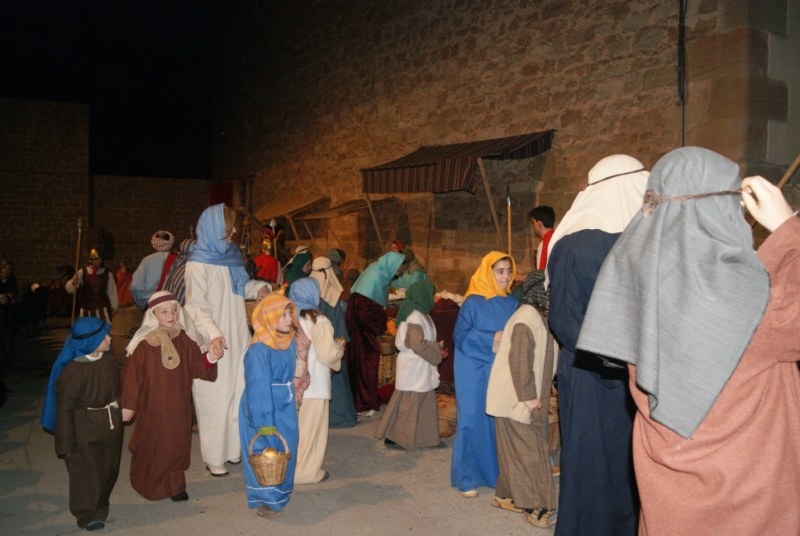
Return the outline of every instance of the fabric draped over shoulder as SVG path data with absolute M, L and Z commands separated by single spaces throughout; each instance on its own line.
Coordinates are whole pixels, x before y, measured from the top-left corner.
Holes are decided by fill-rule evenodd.
M 309 278 L 303 278 L 295 282 L 289 289 L 289 297 L 294 303 L 299 311 L 308 310 L 319 310 L 320 294 L 319 284 L 315 279 Z
M 651 416 L 683 437 L 690 437 L 703 420 L 735 368 L 761 319 L 769 297 L 769 277 L 753 250 L 751 231 L 743 217 L 738 195 L 716 195 L 661 203 L 647 219 L 638 213 L 615 244 L 605 261 L 597 279 L 577 344 L 578 348 L 635 364 L 637 384 L 648 393 Z M 723 156 L 702 148 L 686 147 L 667 153 L 653 168 L 647 187 L 662 196 L 677 196 L 734 189 L 739 185 L 738 166 Z M 615 326 L 615 337 L 608 337 L 608 325 Z
M 548 259 L 557 242 L 563 237 L 580 230 L 595 229 L 611 234 L 621 233 L 640 207 L 649 175 L 640 161 L 628 155 L 618 154 L 606 157 L 597 162 L 589 172 L 586 186 L 576 197 L 571 207 L 554 231 L 548 245 Z
M 227 242 L 225 235 L 226 231 L 224 217 L 224 204 L 217 204 L 205 209 L 199 218 L 196 230 L 197 239 L 189 248 L 188 257 L 189 261 L 228 267 L 234 293 L 240 296 L 244 296 L 246 284 L 249 278 L 245 268 L 244 261 L 236 244 Z
M 405 300 L 401 305 L 396 316 L 396 321 L 398 325 L 407 319 L 410 314 L 415 310 L 419 311 L 424 314 L 430 313 L 433 309 L 435 305 L 433 295 L 435 290 L 433 284 L 427 280 L 423 280 L 412 284 L 407 290 Z
M 278 320 L 288 305 L 291 309 L 293 321 L 293 327 L 297 325 L 296 305 L 288 298 L 278 293 L 270 293 L 257 304 L 252 316 L 253 320 L 254 335 L 251 342 L 255 343 L 260 342 L 273 349 L 282 350 L 287 350 L 295 338 L 295 328 L 288 333 L 279 332 L 277 328 Z
M 507 296 L 509 292 L 510 288 L 501 289 L 494 278 L 493 269 L 493 265 L 500 260 L 506 258 L 510 260 L 512 273 L 509 281 L 513 281 L 516 275 L 516 267 L 514 259 L 506 253 L 496 251 L 492 251 L 483 257 L 479 266 L 472 276 L 465 297 L 473 294 L 485 297 L 487 299 L 498 296 Z
M 41 420 L 42 428 L 49 431 L 55 431 L 56 421 L 56 384 L 65 366 L 75 358 L 90 354 L 98 348 L 110 331 L 111 325 L 100 318 L 87 316 L 78 318 L 73 325 L 62 349 L 52 367 L 48 383 Z
M 351 288 L 351 293 L 358 293 L 372 300 L 381 306 L 386 307 L 388 300 L 388 288 L 397 271 L 404 261 L 404 254 L 397 252 L 388 252 L 380 257 L 363 271 Z
M 327 257 L 316 257 L 312 263 L 312 272 L 308 275 L 319 283 L 321 297 L 329 306 L 336 307 L 343 290 L 343 288 L 332 266 L 331 260 Z
M 164 302 L 163 298 L 167 298 L 169 303 L 175 303 L 178 308 L 178 319 L 173 327 L 180 331 L 182 328 L 190 338 L 201 347 L 207 346 L 208 342 L 198 331 L 190 316 L 185 314 L 184 308 L 180 304 L 177 297 L 173 294 L 167 291 L 158 291 L 152 295 L 148 301 L 149 304 L 159 301 Z M 148 306 L 141 325 L 131 339 L 125 350 L 128 356 L 132 355 L 139 343 L 147 338 L 149 334 L 155 331 L 160 326 L 154 312 L 154 307 Z

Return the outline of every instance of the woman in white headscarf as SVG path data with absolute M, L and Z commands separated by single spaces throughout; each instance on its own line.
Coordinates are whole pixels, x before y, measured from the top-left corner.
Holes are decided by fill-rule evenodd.
M 633 418 L 633 404 L 627 388 L 626 368 L 609 366 L 592 354 L 576 351 L 576 343 L 597 274 L 607 254 L 627 224 L 641 206 L 648 174 L 641 162 L 627 155 L 614 155 L 602 159 L 590 170 L 587 187 L 578 195 L 551 239 L 547 268 L 550 288 L 549 319 L 550 328 L 561 346 L 557 370 L 560 420 L 562 439 L 557 535 L 588 534 L 595 536 L 635 536 L 637 528 L 638 501 L 635 487 L 630 447 Z M 613 336 L 614 325 L 608 327 L 608 335 Z
M 346 302 L 342 299 L 343 288 L 335 272 L 335 266 L 328 255 L 314 258 L 312 265 L 312 272 L 308 275 L 319 283 L 321 299 L 319 305 L 319 309 L 330 321 L 333 327 L 334 337 L 349 342 L 349 336 L 345 322 L 345 314 Z M 341 368 L 337 371 L 332 371 L 331 382 L 331 396 L 329 408 L 329 428 L 347 428 L 355 426 L 357 419 L 346 360 L 341 360 Z

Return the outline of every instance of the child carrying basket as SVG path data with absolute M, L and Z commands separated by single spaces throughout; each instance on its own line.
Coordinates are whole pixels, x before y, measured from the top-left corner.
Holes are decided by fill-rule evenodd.
M 257 305 L 253 314 L 254 336 L 244 358 L 245 387 L 239 409 L 239 428 L 248 507 L 256 510 L 259 516 L 267 518 L 279 517 L 288 502 L 294 485 L 295 458 L 290 454 L 298 449 L 298 425 L 294 383 L 296 352 L 295 337 L 296 309 L 293 303 L 283 295 L 275 293 L 267 296 Z

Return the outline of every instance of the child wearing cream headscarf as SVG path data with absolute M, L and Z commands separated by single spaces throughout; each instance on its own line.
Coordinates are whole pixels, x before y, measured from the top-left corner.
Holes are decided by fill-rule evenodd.
M 151 296 L 142 324 L 126 348 L 127 356 L 122 381 L 122 418 L 129 423 L 135 416 L 136 424 L 129 445 L 132 454 L 130 476 L 132 487 L 149 501 L 170 498 L 174 501 L 187 501 L 185 473 L 190 464 L 192 425 L 192 383 L 194 379 L 215 381 L 217 376 L 216 361 L 222 356 L 222 352 L 212 349 L 203 354 L 199 345 L 202 340 L 190 319 L 185 315 L 175 296 L 167 291 L 158 291 Z

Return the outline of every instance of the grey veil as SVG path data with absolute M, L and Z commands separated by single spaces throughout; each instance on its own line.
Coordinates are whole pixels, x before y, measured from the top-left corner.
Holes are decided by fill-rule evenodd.
M 763 314 L 769 297 L 769 276 L 753 250 L 751 230 L 743 218 L 739 195 L 723 195 L 681 200 L 661 200 L 649 217 L 637 214 L 615 244 L 605 261 L 597 279 L 577 344 L 579 348 L 634 364 L 638 386 L 648 394 L 651 417 L 687 439 L 697 429 L 735 369 Z M 672 151 L 660 159 L 651 171 L 647 189 L 661 196 L 677 196 L 723 191 L 739 187 L 738 165 L 723 156 L 703 148 L 687 147 Z

